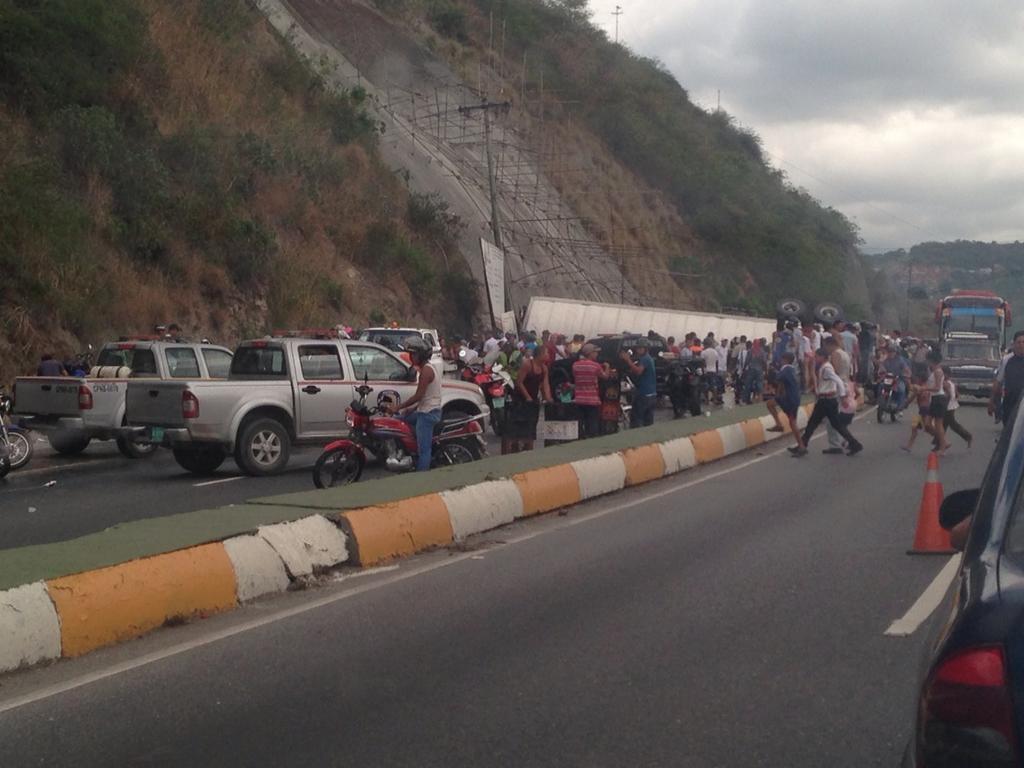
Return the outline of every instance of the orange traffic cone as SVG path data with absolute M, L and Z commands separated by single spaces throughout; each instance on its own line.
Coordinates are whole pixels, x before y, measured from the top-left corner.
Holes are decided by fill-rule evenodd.
M 938 455 L 934 452 L 929 452 L 926 479 L 921 500 L 916 531 L 912 549 L 908 550 L 908 554 L 952 554 L 954 551 L 951 544 L 949 532 L 943 529 L 939 523 L 939 509 L 944 497 L 943 490 L 938 474 Z

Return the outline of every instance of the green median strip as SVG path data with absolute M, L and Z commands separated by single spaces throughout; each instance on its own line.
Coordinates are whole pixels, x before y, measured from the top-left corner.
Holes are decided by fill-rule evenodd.
M 428 473 L 409 473 L 373 482 L 360 483 L 338 488 L 294 493 L 251 499 L 249 503 L 296 507 L 321 511 L 351 509 L 381 504 L 421 495 L 454 489 L 531 470 L 585 459 L 640 446 L 669 440 L 759 417 L 767 413 L 763 403 L 712 412 L 708 418 L 704 416 L 658 422 L 648 428 L 627 430 L 600 438 L 551 446 L 542 450 L 503 456 L 491 456 L 479 462 L 433 470 Z
M 390 476 L 341 488 L 295 493 L 254 499 L 242 504 L 129 522 L 92 534 L 66 541 L 0 550 L 0 590 L 177 550 L 253 531 L 260 526 L 297 519 L 311 514 L 370 506 L 460 487 L 539 468 L 570 462 L 685 436 L 765 415 L 764 406 L 759 404 L 714 412 L 711 416 L 661 422 L 644 429 L 630 430 L 593 440 L 574 442 L 516 455 L 490 457 L 480 462 L 421 473 Z

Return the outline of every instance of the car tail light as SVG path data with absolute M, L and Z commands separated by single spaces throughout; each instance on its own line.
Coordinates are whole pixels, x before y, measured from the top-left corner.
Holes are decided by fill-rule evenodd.
M 85 385 L 80 385 L 78 391 L 78 405 L 80 410 L 91 410 L 93 407 L 93 394 L 90 388 Z
M 185 390 L 182 394 L 181 402 L 182 416 L 185 419 L 194 419 L 199 417 L 200 411 L 198 398 L 190 390 Z
M 977 768 L 1018 765 L 1018 753 L 1012 700 L 1009 692 L 1005 656 L 1001 646 L 985 646 L 958 651 L 942 661 L 929 677 L 922 694 L 919 711 L 917 763 L 921 768 L 968 765 Z

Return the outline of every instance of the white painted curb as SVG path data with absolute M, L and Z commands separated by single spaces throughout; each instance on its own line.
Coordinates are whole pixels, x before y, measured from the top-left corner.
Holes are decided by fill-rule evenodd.
M 285 591 L 290 583 L 283 561 L 264 539 L 254 535 L 244 535 L 228 539 L 223 542 L 227 554 L 232 563 L 236 578 L 236 594 L 239 602 L 245 602 L 265 594 Z
M 296 521 L 260 527 L 257 532 L 278 554 L 292 577 L 307 576 L 313 573 L 314 568 L 324 568 L 333 566 L 348 560 L 348 554 L 345 535 L 332 523 L 320 515 L 314 515 Z
M 59 658 L 61 653 L 61 640 L 59 619 L 44 584 L 42 581 L 0 592 L 0 673 L 30 665 L 46 660 Z
M 723 442 L 724 452 L 725 457 L 731 455 L 744 451 L 748 448 L 746 441 L 746 437 L 740 424 L 734 424 L 721 427 L 718 430 Z
M 616 491 L 621 489 L 625 486 L 626 470 L 624 462 L 620 454 L 616 453 L 572 462 L 570 465 L 578 478 L 581 500 L 585 500 Z
M 767 414 L 759 418 L 764 429 L 766 442 L 782 437 L 784 433 L 767 431 L 776 426 L 776 422 L 770 414 Z
M 664 472 L 665 476 L 690 469 L 697 465 L 695 450 L 690 437 L 683 437 L 658 444 L 665 466 Z
M 500 480 L 486 482 L 452 491 L 444 491 L 439 494 L 447 507 L 455 541 L 459 541 L 470 535 L 511 523 L 518 517 L 523 517 L 523 501 L 518 489 L 513 480 Z

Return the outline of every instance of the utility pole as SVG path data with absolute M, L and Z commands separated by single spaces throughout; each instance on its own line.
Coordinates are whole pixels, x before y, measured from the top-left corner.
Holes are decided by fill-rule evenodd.
M 485 145 L 489 190 L 491 205 L 491 229 L 495 244 L 504 254 L 504 248 L 501 235 L 499 210 L 493 156 L 491 146 L 491 112 L 496 111 L 502 114 L 507 114 L 511 108 L 511 102 L 489 102 L 485 97 L 479 106 L 459 106 L 459 112 L 464 116 L 476 111 L 483 112 Z M 506 256 L 503 260 L 504 286 L 504 299 L 508 308 L 514 310 L 511 299 L 508 262 Z
M 622 7 L 617 5 L 611 15 L 615 16 L 615 44 L 618 44 L 619 36 L 619 17 L 624 13 L 621 8 Z
M 910 317 L 910 294 L 912 279 L 913 258 L 909 256 L 907 267 L 907 281 L 905 301 L 905 312 L 903 334 L 908 335 L 909 333 Z

